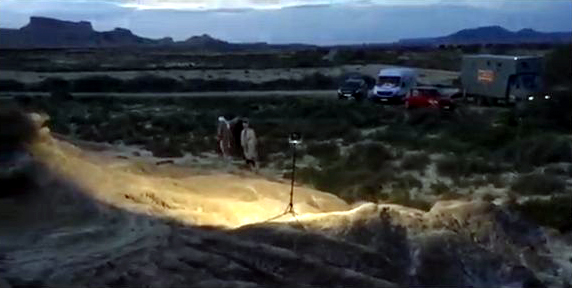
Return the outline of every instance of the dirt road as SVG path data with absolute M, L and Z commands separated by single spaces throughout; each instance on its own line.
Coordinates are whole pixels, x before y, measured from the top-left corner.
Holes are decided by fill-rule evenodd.
M 174 92 L 170 93 L 156 92 L 130 93 L 94 92 L 88 92 L 72 93 L 73 97 L 81 98 L 104 97 L 133 98 L 148 98 L 175 97 L 190 98 L 213 97 L 309 97 L 320 98 L 322 97 L 335 99 L 338 91 L 332 90 L 274 90 L 270 91 L 227 91 L 195 92 Z M 49 97 L 50 93 L 46 92 L 0 92 L 0 98 L 25 97 Z M 445 95 L 451 95 L 460 91 L 455 88 L 445 88 L 440 91 Z
M 336 97 L 336 90 L 294 90 L 288 91 L 274 90 L 272 91 L 230 91 L 208 92 L 186 92 L 164 93 L 159 92 L 131 93 L 112 93 L 108 92 L 94 93 L 88 92 L 76 93 L 72 93 L 73 97 L 83 98 L 88 97 L 119 97 L 130 98 L 175 97 L 294 97 Z M 43 97 L 47 97 L 51 94 L 47 92 L 0 92 L 0 97 L 4 98 L 15 97 L 34 97 L 38 96 Z
M 245 81 L 255 83 L 261 83 L 280 79 L 299 80 L 305 77 L 318 73 L 330 77 L 338 77 L 347 73 L 356 72 L 375 77 L 380 69 L 389 68 L 394 66 L 379 64 L 370 64 L 368 65 L 346 65 L 334 67 L 302 68 L 247 69 L 205 69 L 175 70 L 151 70 L 129 71 L 104 71 L 46 72 L 20 71 L 0 70 L 0 80 L 16 80 L 25 83 L 30 83 L 39 82 L 51 77 L 60 78 L 67 80 L 73 80 L 86 77 L 95 76 L 107 76 L 123 80 L 129 80 L 143 75 L 161 77 L 173 78 L 179 80 L 195 79 L 210 80 L 224 79 L 228 80 Z M 416 69 L 419 75 L 419 81 L 426 83 L 437 83 L 450 84 L 452 80 L 458 77 L 458 72 L 430 69 Z

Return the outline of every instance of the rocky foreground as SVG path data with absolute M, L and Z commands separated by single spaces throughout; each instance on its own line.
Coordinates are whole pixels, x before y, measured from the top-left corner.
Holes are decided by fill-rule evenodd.
M 572 277 L 570 239 L 522 220 L 507 208 L 484 202 L 449 201 L 436 203 L 429 212 L 394 205 L 367 203 L 350 205 L 330 194 L 298 187 L 295 205 L 297 218 L 288 215 L 269 221 L 287 206 L 288 184 L 274 182 L 246 174 L 241 175 L 213 172 L 202 175 L 183 167 L 151 167 L 125 160 L 107 159 L 98 152 L 84 150 L 53 138 L 44 127 L 37 138 L 26 145 L 2 146 L 3 171 L 0 176 L 0 268 L 0 287 L 336 287 L 569 287 Z

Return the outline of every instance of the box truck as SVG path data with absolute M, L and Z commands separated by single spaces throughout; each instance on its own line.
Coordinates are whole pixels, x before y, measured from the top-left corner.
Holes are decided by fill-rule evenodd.
M 466 55 L 463 57 L 461 74 L 461 82 L 464 94 L 469 97 L 474 97 L 478 103 L 489 102 L 497 102 L 512 103 L 533 97 L 542 92 L 541 72 L 542 68 L 542 57 L 530 56 L 520 56 L 488 55 L 485 54 L 481 55 Z

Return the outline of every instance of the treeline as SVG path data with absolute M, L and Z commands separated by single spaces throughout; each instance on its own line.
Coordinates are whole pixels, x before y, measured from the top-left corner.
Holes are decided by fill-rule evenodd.
M 19 92 L 112 92 L 120 93 L 125 92 L 137 93 L 140 92 L 194 92 L 217 91 L 286 90 L 308 90 L 335 89 L 338 82 L 336 78 L 327 76 L 320 73 L 316 73 L 299 79 L 280 79 L 259 83 L 255 83 L 248 81 L 244 81 L 225 79 L 215 79 L 211 80 L 197 79 L 188 79 L 180 80 L 173 78 L 148 75 L 140 76 L 132 79 L 124 80 L 108 76 L 90 76 L 72 80 L 67 80 L 60 78 L 48 78 L 40 82 L 34 83 L 24 83 L 14 80 L 0 80 L 0 91 Z

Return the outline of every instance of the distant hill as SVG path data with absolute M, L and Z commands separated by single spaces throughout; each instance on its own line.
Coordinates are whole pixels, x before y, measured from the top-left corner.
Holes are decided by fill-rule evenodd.
M 214 38 L 206 34 L 191 37 L 183 41 L 175 41 L 171 38 L 153 39 L 141 37 L 124 28 L 116 28 L 111 31 L 98 32 L 94 30 L 90 22 L 84 21 L 74 22 L 42 17 L 31 17 L 29 23 L 20 29 L 0 29 L 0 49 L 66 48 L 88 48 L 125 47 L 171 47 L 195 50 L 220 52 L 254 50 L 300 50 L 318 48 L 314 45 L 300 44 L 288 44 L 276 45 L 263 42 L 249 43 L 232 43 Z M 546 33 L 528 29 L 513 32 L 499 26 L 489 26 L 470 29 L 465 29 L 447 36 L 431 38 L 423 38 L 403 39 L 395 43 L 374 43 L 366 45 L 342 45 L 330 47 L 363 47 L 423 46 L 452 45 L 484 44 L 563 43 L 572 41 L 572 32 L 560 32 Z
M 510 44 L 533 43 L 564 43 L 572 41 L 572 32 L 552 32 L 548 33 L 536 31 L 532 29 L 524 29 L 514 32 L 499 26 L 489 26 L 462 30 L 447 36 L 430 38 L 416 38 L 399 40 L 397 44 L 401 45 L 412 46 L 443 45 L 460 45 L 483 44 Z
M 141 37 L 133 34 L 130 30 L 119 28 L 111 31 L 101 32 L 94 31 L 90 22 L 83 21 L 79 22 L 73 22 L 41 17 L 31 17 L 29 23 L 25 26 L 19 29 L 0 29 L 0 48 L 53 48 L 76 47 L 104 47 L 123 46 L 146 45 L 161 43 L 162 40 L 154 40 Z
M 111 31 L 99 32 L 94 30 L 90 22 L 84 21 L 74 22 L 42 17 L 32 17 L 27 25 L 19 29 L 0 29 L 0 48 L 7 49 L 57 48 L 86 48 L 125 47 L 168 46 L 211 51 L 229 51 L 275 49 L 304 49 L 316 46 L 300 44 L 272 45 L 265 43 L 232 43 L 217 39 L 205 34 L 191 37 L 184 41 L 174 41 L 169 37 L 161 39 L 151 39 L 138 36 L 127 29 L 117 28 Z

